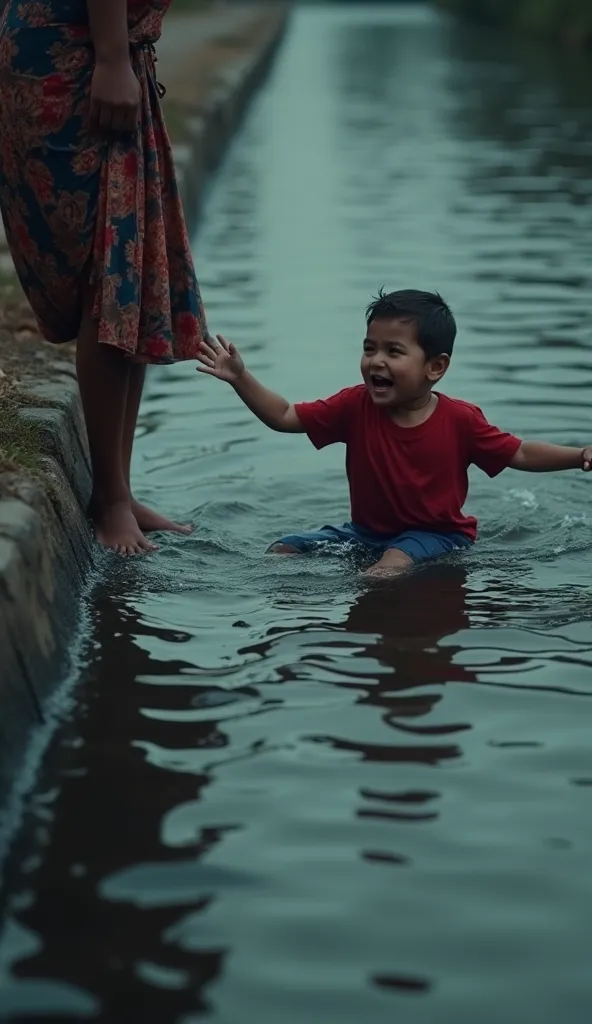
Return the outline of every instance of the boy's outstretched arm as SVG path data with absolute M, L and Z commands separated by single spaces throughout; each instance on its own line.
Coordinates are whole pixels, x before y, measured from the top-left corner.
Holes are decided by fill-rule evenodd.
M 531 472 L 548 472 L 579 469 L 589 472 L 592 468 L 592 446 L 581 448 L 570 447 L 535 441 L 525 441 L 521 445 L 509 464 L 510 467 L 519 470 Z
M 293 406 L 285 399 L 266 388 L 251 374 L 246 370 L 244 362 L 234 345 L 230 343 L 221 335 L 217 335 L 217 340 L 210 337 L 202 343 L 198 359 L 203 365 L 197 369 L 201 372 L 215 377 L 230 384 L 247 407 L 267 426 L 274 430 L 281 432 L 304 433 L 304 428 Z

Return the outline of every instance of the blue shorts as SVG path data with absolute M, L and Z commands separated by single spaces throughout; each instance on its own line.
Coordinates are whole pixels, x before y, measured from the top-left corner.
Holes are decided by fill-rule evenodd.
M 299 534 L 287 535 L 277 542 L 292 546 L 302 553 L 313 551 L 319 547 L 342 545 L 365 547 L 380 556 L 387 550 L 395 548 L 403 552 L 416 563 L 438 558 L 471 546 L 472 542 L 465 534 L 412 529 L 395 536 L 384 535 L 358 526 L 353 523 L 346 523 L 341 527 L 325 526 L 317 531 Z

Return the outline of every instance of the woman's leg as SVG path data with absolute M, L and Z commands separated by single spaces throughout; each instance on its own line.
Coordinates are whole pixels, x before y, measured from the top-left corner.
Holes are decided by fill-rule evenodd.
M 192 533 L 192 527 L 180 524 L 160 515 L 134 499 L 130 483 L 132 452 L 137 422 L 144 384 L 146 368 L 144 364 L 131 362 L 129 366 L 129 379 L 123 426 L 122 447 L 123 473 L 131 498 L 131 507 L 140 528 L 145 531 L 161 531 L 174 532 L 186 535 Z
M 77 372 L 89 443 L 93 476 L 93 487 L 90 508 L 97 540 L 101 544 L 122 554 L 137 554 L 156 549 L 143 535 L 131 508 L 131 498 L 125 477 L 123 461 L 123 429 L 128 392 L 130 364 L 120 352 L 111 346 L 99 343 L 97 337 L 97 322 L 92 315 L 93 297 L 90 287 L 86 295 L 77 347 Z

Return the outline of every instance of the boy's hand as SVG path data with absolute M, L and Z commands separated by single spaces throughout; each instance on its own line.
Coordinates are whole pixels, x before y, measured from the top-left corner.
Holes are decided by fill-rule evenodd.
M 196 368 L 201 372 L 215 377 L 229 383 L 246 406 L 267 426 L 280 432 L 303 433 L 304 429 L 295 408 L 286 399 L 264 387 L 251 373 L 247 372 L 243 361 L 236 348 L 221 335 L 217 335 L 215 339 L 210 336 L 201 344 L 197 357 L 202 366 Z
M 215 377 L 234 385 L 245 373 L 245 365 L 235 346 L 227 341 L 222 335 L 216 335 L 217 341 L 210 336 L 206 341 L 202 342 L 197 358 L 203 364 L 196 369 L 201 372 Z M 592 449 L 590 453 L 592 459 Z
M 585 472 L 588 472 L 592 470 L 592 446 L 588 446 L 582 450 L 582 467 Z

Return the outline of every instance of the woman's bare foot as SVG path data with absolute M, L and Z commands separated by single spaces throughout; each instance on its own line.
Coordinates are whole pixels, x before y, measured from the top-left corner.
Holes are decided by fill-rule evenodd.
M 132 500 L 131 507 L 132 511 L 141 530 L 148 532 L 162 531 L 188 535 L 193 532 L 193 527 L 189 525 L 180 524 L 161 515 L 152 510 L 148 507 L 135 500 Z
M 145 538 L 132 511 L 130 504 L 126 500 L 107 504 L 100 504 L 96 502 L 91 504 L 90 513 L 94 525 L 96 539 L 101 545 L 122 555 L 137 555 L 157 550 L 156 546 Z

